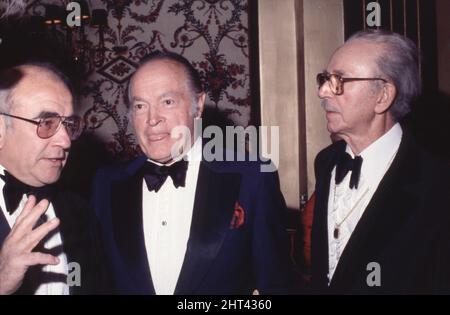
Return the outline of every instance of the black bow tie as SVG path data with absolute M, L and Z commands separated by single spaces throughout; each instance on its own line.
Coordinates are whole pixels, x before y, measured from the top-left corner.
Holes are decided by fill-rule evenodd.
M 3 188 L 3 194 L 7 211 L 11 214 L 17 209 L 22 198 L 24 194 L 29 195 L 31 194 L 35 196 L 38 202 L 43 199 L 51 199 L 54 191 L 54 185 L 49 185 L 41 187 L 33 187 L 23 183 L 18 180 L 8 172 L 5 170 L 4 175 L 0 175 L 0 178 L 4 179 L 5 184 Z
M 336 167 L 335 182 L 337 184 L 341 183 L 349 171 L 353 171 L 352 172 L 350 180 L 349 187 L 357 189 L 358 187 L 363 159 L 359 156 L 355 156 L 353 159 L 348 153 L 344 152 L 341 156 L 338 162 Z
M 180 186 L 185 187 L 186 172 L 188 167 L 188 161 L 181 160 L 169 166 L 160 166 L 150 162 L 145 163 L 142 169 L 143 174 L 149 191 L 155 190 L 155 192 L 159 192 L 158 191 L 164 183 L 169 175 L 172 179 L 175 187 L 177 188 Z

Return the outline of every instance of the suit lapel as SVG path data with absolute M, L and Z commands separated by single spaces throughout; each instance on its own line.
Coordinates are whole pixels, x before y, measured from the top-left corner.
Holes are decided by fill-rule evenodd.
M 233 214 L 235 201 L 237 201 L 240 188 L 240 175 L 232 173 L 218 173 L 212 170 L 207 162 L 201 162 L 200 167 L 197 184 L 190 235 L 182 269 L 175 290 L 175 294 L 193 294 L 212 264 L 222 244 L 230 223 Z
M 414 187 L 417 183 L 415 168 L 415 155 L 408 154 L 411 143 L 408 135 L 404 134 L 403 139 L 396 157 L 380 183 L 351 236 L 340 259 L 338 264 L 330 286 L 334 288 L 338 288 L 346 283 L 353 283 L 352 279 L 361 275 L 361 273 L 367 274 L 366 267 L 369 262 L 377 261 L 379 255 L 384 248 L 389 245 L 389 240 L 394 239 L 395 235 L 401 228 L 416 207 L 417 203 L 417 192 Z
M 328 212 L 328 202 L 331 174 L 334 167 L 337 161 L 337 158 L 341 152 L 345 150 L 345 141 L 341 141 L 336 143 L 328 156 L 316 166 L 316 175 L 317 180 L 316 189 L 316 199 L 315 208 L 313 213 L 312 244 L 312 264 L 313 284 L 317 290 L 328 285 L 328 281 L 327 276 L 329 267 L 328 252 L 328 222 L 327 218 Z
M 142 214 L 142 179 L 137 170 L 145 160 L 140 159 L 136 162 L 127 170 L 132 174 L 124 180 L 116 182 L 112 188 L 112 220 L 115 240 L 121 257 L 126 266 L 126 270 L 128 271 L 133 282 L 136 286 L 137 291 L 149 294 L 155 293 L 151 278 L 145 245 Z

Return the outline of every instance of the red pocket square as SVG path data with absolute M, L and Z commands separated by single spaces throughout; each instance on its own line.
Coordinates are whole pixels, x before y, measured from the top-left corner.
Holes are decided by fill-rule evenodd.
M 234 211 L 232 219 L 230 225 L 230 229 L 236 229 L 240 227 L 244 224 L 245 218 L 245 213 L 243 207 L 236 201 L 234 208 Z

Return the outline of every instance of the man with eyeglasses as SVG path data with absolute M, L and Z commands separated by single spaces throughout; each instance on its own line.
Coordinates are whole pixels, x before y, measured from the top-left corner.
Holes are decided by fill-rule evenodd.
M 75 293 L 99 293 L 99 286 L 102 282 L 99 255 L 99 247 L 95 238 L 95 220 L 82 200 L 73 194 L 63 191 L 55 185 L 66 163 L 72 140 L 78 137 L 82 129 L 81 120 L 73 115 L 73 98 L 66 79 L 62 74 L 48 65 L 33 65 L 29 64 L 5 70 L 0 73 L 0 192 L 0 290 L 0 294 L 40 294 L 63 295 Z
M 449 168 L 421 149 L 415 142 L 408 130 L 399 124 L 410 110 L 412 102 L 420 93 L 421 83 L 418 65 L 418 52 L 414 43 L 405 37 L 386 31 L 363 31 L 354 35 L 333 54 L 326 70 L 317 75 L 318 93 L 325 111 L 328 130 L 343 139 L 329 146 L 319 153 L 315 160 L 316 183 L 316 200 L 312 230 L 312 285 L 318 292 L 339 293 L 418 293 L 449 292 L 450 240 L 450 205 Z

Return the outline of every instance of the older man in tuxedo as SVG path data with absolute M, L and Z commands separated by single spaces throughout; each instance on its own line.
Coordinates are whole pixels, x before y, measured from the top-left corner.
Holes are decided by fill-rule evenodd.
M 95 236 L 95 217 L 82 200 L 74 194 L 60 190 L 56 184 L 66 163 L 71 142 L 79 135 L 82 128 L 80 119 L 73 115 L 73 100 L 67 79 L 57 70 L 49 65 L 39 65 L 27 64 L 5 70 L 0 73 L 0 192 L 0 278 L 0 294 L 50 294 L 54 295 L 101 293 L 101 286 L 103 282 L 99 241 Z
M 317 75 L 319 94 L 326 114 L 328 131 L 339 135 L 343 140 L 332 144 L 319 153 L 315 161 L 316 183 L 316 200 L 312 231 L 312 281 L 315 288 L 321 292 L 348 293 L 414 293 L 449 292 L 450 285 L 448 269 L 450 264 L 449 219 L 450 210 L 449 191 L 449 165 L 435 159 L 418 146 L 407 129 L 398 124 L 410 110 L 413 100 L 420 92 L 420 75 L 418 67 L 418 52 L 414 43 L 408 39 L 395 33 L 380 31 L 364 31 L 354 35 L 334 53 L 325 71 Z
M 287 289 L 289 266 L 288 240 L 283 221 L 285 206 L 280 190 L 277 172 L 261 173 L 259 162 L 207 161 L 202 159 L 201 138 L 194 137 L 194 122 L 201 116 L 205 99 L 198 73 L 186 59 L 177 54 L 156 52 L 145 59 L 130 81 L 129 92 L 131 118 L 140 147 L 144 154 L 126 165 L 108 168 L 99 172 L 95 182 L 93 200 L 101 225 L 103 238 L 117 293 L 122 294 L 250 294 L 257 290 L 261 293 L 284 293 Z M 181 134 L 175 132 L 178 127 L 187 131 Z

